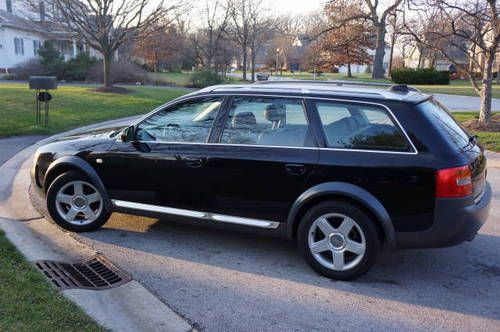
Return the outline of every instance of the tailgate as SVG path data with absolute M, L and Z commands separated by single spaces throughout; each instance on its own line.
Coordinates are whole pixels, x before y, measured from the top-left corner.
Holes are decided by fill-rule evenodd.
M 486 167 L 487 161 L 483 151 L 479 152 L 481 153 L 475 155 L 475 159 L 473 156 L 470 166 L 472 178 L 473 193 L 474 199 L 476 203 L 481 199 L 484 192 L 486 180 Z

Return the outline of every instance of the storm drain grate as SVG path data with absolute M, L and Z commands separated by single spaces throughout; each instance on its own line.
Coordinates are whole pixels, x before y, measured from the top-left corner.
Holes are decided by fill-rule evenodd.
M 131 277 L 114 265 L 102 255 L 97 255 L 88 259 L 75 263 L 66 263 L 46 260 L 36 262 L 36 266 L 50 279 L 57 288 L 62 289 L 81 289 L 102 290 L 117 287 L 132 280 Z

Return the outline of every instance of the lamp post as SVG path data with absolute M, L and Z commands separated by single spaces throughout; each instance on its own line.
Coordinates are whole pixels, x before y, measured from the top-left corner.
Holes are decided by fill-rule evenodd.
M 276 51 L 276 77 L 278 74 L 278 70 L 279 60 L 279 56 L 280 48 L 277 48 Z

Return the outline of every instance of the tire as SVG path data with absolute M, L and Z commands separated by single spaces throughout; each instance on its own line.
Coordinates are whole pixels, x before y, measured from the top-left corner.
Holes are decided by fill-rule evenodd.
M 353 280 L 366 273 L 374 263 L 381 249 L 381 237 L 374 221 L 364 211 L 353 204 L 341 201 L 326 201 L 316 205 L 306 212 L 299 225 L 297 242 L 299 250 L 309 265 L 318 273 L 328 278 L 340 280 Z
M 103 195 L 86 176 L 77 171 L 71 170 L 60 175 L 51 183 L 47 192 L 46 202 L 48 211 L 53 221 L 61 227 L 67 230 L 75 232 L 84 232 L 93 231 L 99 228 L 106 223 L 109 218 L 111 213 L 105 209 Z

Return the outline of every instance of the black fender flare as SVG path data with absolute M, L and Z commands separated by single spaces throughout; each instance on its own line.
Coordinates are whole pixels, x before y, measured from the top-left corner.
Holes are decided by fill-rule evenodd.
M 326 182 L 312 187 L 307 190 L 298 197 L 293 204 L 288 215 L 287 222 L 287 236 L 293 239 L 295 226 L 301 221 L 296 219 L 300 210 L 305 204 L 311 200 L 322 196 L 331 195 L 336 195 L 348 197 L 360 203 L 370 210 L 375 215 L 383 230 L 387 243 L 390 247 L 394 247 L 396 244 L 396 237 L 394 227 L 391 219 L 387 211 L 377 198 L 363 188 L 349 183 L 341 182 Z
M 75 156 L 65 156 L 58 159 L 51 163 L 46 172 L 43 181 L 43 186 L 45 193 L 48 189 L 47 179 L 50 179 L 54 173 L 58 173 L 63 168 L 70 168 L 75 169 L 81 172 L 86 175 L 101 193 L 103 197 L 104 206 L 107 211 L 112 211 L 112 205 L 107 192 L 102 181 L 92 166 L 83 159 L 79 157 Z

